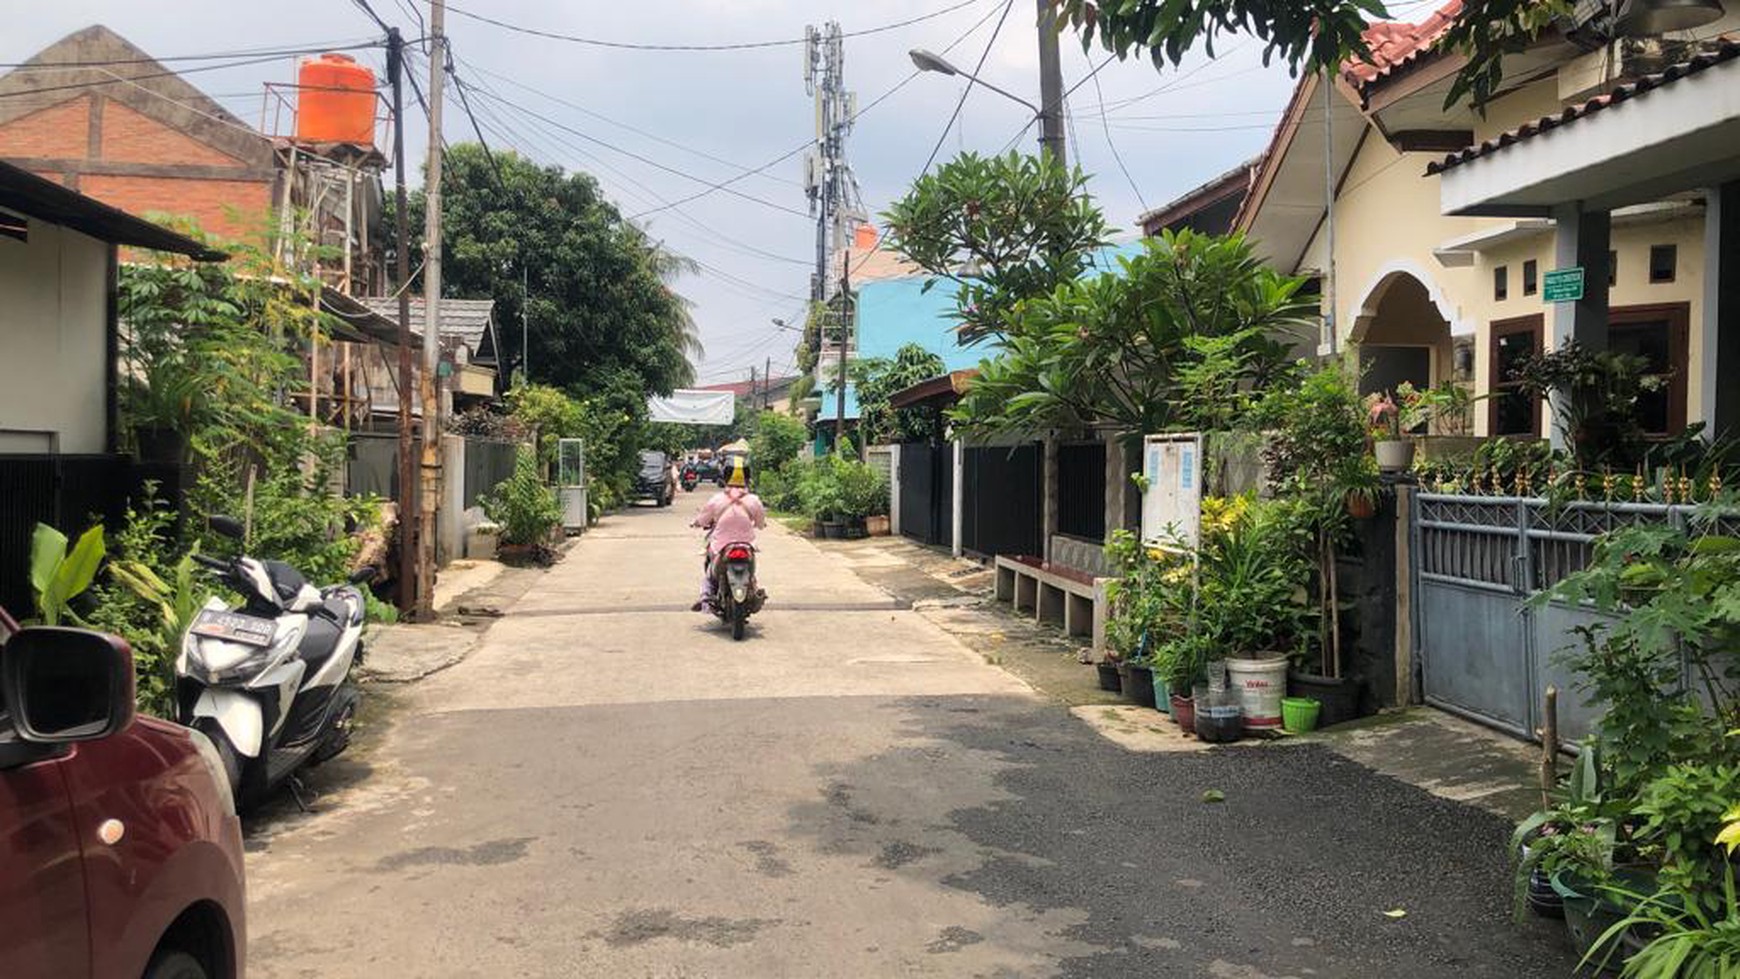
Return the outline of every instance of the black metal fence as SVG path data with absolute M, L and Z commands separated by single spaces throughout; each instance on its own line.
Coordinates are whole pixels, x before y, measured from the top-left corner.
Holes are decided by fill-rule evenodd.
M 1105 509 L 1106 491 L 1106 444 L 1101 442 L 1060 445 L 1058 449 L 1058 533 L 1096 542 L 1103 541 L 1106 533 Z
M 146 483 L 154 483 L 157 497 L 176 509 L 182 500 L 181 467 L 171 464 L 137 462 L 121 455 L 17 455 L 0 457 L 0 604 L 19 617 L 32 614 L 33 598 L 29 580 L 30 545 L 36 523 L 46 523 L 74 539 L 94 523 L 101 523 L 111 532 L 120 526 L 129 502 L 142 499 Z
M 515 443 L 471 438 L 467 438 L 464 457 L 463 506 L 467 508 L 477 505 L 480 497 L 493 491 L 498 485 L 512 476 L 519 444 Z
M 1038 442 L 1015 446 L 968 447 L 964 450 L 963 479 L 962 548 L 979 556 L 1043 554 L 1043 448 Z
M 899 471 L 900 526 L 897 532 L 926 544 L 952 547 L 953 473 L 952 446 L 913 442 L 901 444 Z

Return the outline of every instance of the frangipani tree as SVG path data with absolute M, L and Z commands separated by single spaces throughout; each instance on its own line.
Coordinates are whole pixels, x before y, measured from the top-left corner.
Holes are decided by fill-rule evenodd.
M 1050 429 L 1107 425 L 1129 432 L 1156 432 L 1180 427 L 1221 428 L 1241 417 L 1249 398 L 1288 365 L 1293 342 L 1315 330 L 1316 301 L 1299 293 L 1305 280 L 1280 275 L 1257 260 L 1242 235 L 1208 236 L 1187 230 L 1145 240 L 1142 253 L 1118 258 L 1119 271 L 1062 282 L 1049 295 L 1020 302 L 1010 313 L 1003 353 L 980 363 L 980 374 L 952 416 L 960 426 L 979 435 L 1028 434 Z

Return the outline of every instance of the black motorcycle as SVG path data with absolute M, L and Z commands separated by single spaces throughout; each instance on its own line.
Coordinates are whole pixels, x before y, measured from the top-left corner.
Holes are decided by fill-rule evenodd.
M 745 542 L 732 542 L 722 547 L 714 558 L 710 570 L 714 583 L 712 603 L 712 610 L 717 617 L 730 625 L 733 639 L 740 641 L 745 636 L 748 617 L 761 609 L 766 601 L 766 593 L 759 587 L 756 575 L 756 550 L 753 545 Z

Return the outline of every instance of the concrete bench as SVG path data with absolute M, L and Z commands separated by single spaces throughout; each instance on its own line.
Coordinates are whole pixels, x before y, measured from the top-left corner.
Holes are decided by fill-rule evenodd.
M 1016 612 L 1031 611 L 1038 622 L 1057 624 L 1070 636 L 1091 637 L 1095 651 L 1103 649 L 1107 604 L 1105 585 L 1108 580 L 1077 569 L 1048 562 L 1036 557 L 1000 555 L 995 558 L 996 579 L 995 596 L 998 601 L 1009 601 Z

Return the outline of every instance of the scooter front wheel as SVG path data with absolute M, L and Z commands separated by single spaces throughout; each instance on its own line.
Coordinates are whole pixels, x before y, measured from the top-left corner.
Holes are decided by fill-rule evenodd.
M 213 745 L 219 757 L 228 780 L 227 788 L 237 806 L 241 804 L 242 757 L 218 724 L 208 719 L 202 719 L 195 722 L 194 728 L 206 737 Z
M 745 637 L 747 617 L 743 612 L 738 611 L 733 615 L 731 624 L 732 634 L 733 641 L 740 641 Z

